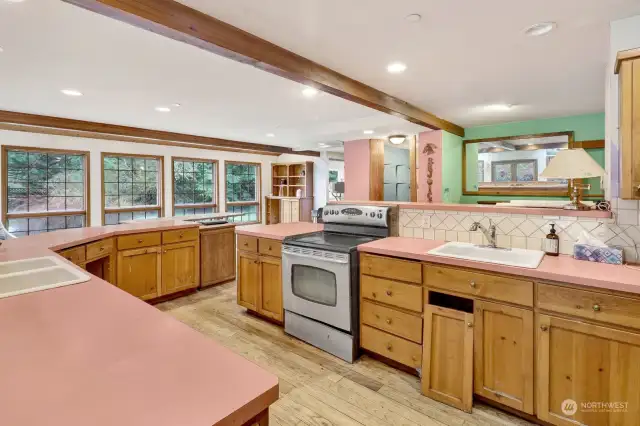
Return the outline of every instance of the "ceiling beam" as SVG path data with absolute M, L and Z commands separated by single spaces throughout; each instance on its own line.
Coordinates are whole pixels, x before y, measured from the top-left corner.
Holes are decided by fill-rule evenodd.
M 320 153 L 316 151 L 295 151 L 291 148 L 278 146 L 236 141 L 171 132 L 87 121 L 59 117 L 47 116 L 0 110 L 0 123 L 70 131 L 81 132 L 87 137 L 94 135 L 101 135 L 108 136 L 112 141 L 121 138 L 126 141 L 148 143 L 154 143 L 154 141 L 159 145 L 173 144 L 177 143 L 194 148 L 202 147 L 226 151 L 259 154 L 263 153 L 269 155 L 294 154 L 320 157 Z
M 161 35 L 208 51 L 318 89 L 336 96 L 404 119 L 413 123 L 437 130 L 444 130 L 459 136 L 465 136 L 463 128 L 422 110 L 417 107 L 346 76 L 208 15 L 172 0 L 62 0 L 66 2 Z

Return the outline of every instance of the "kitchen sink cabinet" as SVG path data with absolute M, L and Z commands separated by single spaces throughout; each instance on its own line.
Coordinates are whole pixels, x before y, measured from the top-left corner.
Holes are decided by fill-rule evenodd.
M 162 276 L 161 259 L 162 255 L 160 246 L 119 251 L 117 261 L 117 286 L 123 290 L 143 300 L 149 300 L 160 296 L 160 287 Z
M 534 414 L 534 338 L 533 311 L 485 301 L 475 301 L 474 312 L 474 393 L 528 414 Z
M 162 246 L 162 260 L 161 294 L 165 295 L 197 287 L 199 282 L 199 251 L 198 240 L 186 242 L 170 244 Z

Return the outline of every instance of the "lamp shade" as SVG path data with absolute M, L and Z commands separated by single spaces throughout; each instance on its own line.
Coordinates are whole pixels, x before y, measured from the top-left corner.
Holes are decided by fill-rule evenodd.
M 549 163 L 545 170 L 540 175 L 540 177 L 549 178 L 574 179 L 582 178 L 599 177 L 604 176 L 605 171 L 583 148 L 573 149 L 561 150 Z

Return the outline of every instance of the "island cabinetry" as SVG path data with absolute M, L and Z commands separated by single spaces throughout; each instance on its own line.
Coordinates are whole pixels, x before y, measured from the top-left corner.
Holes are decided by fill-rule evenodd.
M 123 290 L 143 300 L 148 300 L 156 298 L 160 296 L 160 284 L 162 279 L 161 258 L 161 246 L 150 247 L 124 250 L 118 252 L 117 268 L 117 286 Z
M 116 284 L 116 256 L 114 246 L 113 238 L 106 238 L 106 239 L 84 245 L 80 245 L 75 247 L 63 250 L 58 252 L 61 256 L 84 269 L 88 272 L 112 284 Z
M 238 235 L 237 299 L 237 303 L 251 311 L 279 323 L 283 323 L 284 319 L 282 288 L 281 242 L 273 239 L 260 238 L 243 235 Z

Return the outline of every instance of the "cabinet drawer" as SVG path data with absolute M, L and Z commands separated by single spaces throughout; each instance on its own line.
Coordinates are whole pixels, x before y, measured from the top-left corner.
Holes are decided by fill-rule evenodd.
M 417 312 L 422 312 L 423 306 L 423 290 L 422 286 L 414 285 L 365 275 L 361 275 L 361 293 L 363 298 L 373 300 Z
M 237 246 L 239 250 L 247 251 L 252 252 L 258 252 L 258 238 L 250 236 L 242 235 L 237 235 Z
M 423 321 L 421 316 L 410 314 L 375 304 L 365 300 L 362 305 L 362 322 L 376 328 L 418 343 L 422 343 L 422 327 Z
M 509 302 L 527 306 L 533 306 L 533 283 L 528 281 L 458 269 L 429 265 L 424 265 L 425 271 L 426 285 L 430 287 L 479 297 Z
M 86 256 L 87 260 L 91 260 L 112 252 L 114 243 L 112 237 L 104 240 L 99 241 L 86 245 Z
M 118 250 L 122 250 L 139 248 L 152 246 L 156 246 L 161 244 L 161 235 L 158 231 L 153 233 L 146 233 L 136 234 L 121 236 L 117 238 L 117 244 Z
M 67 249 L 60 252 L 59 251 L 59 255 L 70 261 L 75 264 L 86 261 L 86 257 L 85 246 L 79 246 L 73 248 Z
M 640 329 L 640 300 L 564 287 L 544 284 L 537 284 L 537 306 L 542 309 L 623 326 Z
M 368 275 L 410 282 L 418 284 L 422 284 L 422 268 L 421 263 L 416 262 L 366 254 L 361 256 L 361 272 Z
M 422 349 L 421 345 L 406 340 L 365 325 L 362 325 L 361 347 L 381 355 L 405 365 L 415 368 L 421 368 Z
M 280 241 L 269 239 L 260 238 L 258 242 L 258 250 L 260 254 L 272 256 L 277 257 L 281 257 L 282 245 Z
M 199 236 L 199 228 L 192 228 L 188 229 L 182 229 L 167 231 L 162 232 L 162 243 L 165 244 L 197 240 Z

